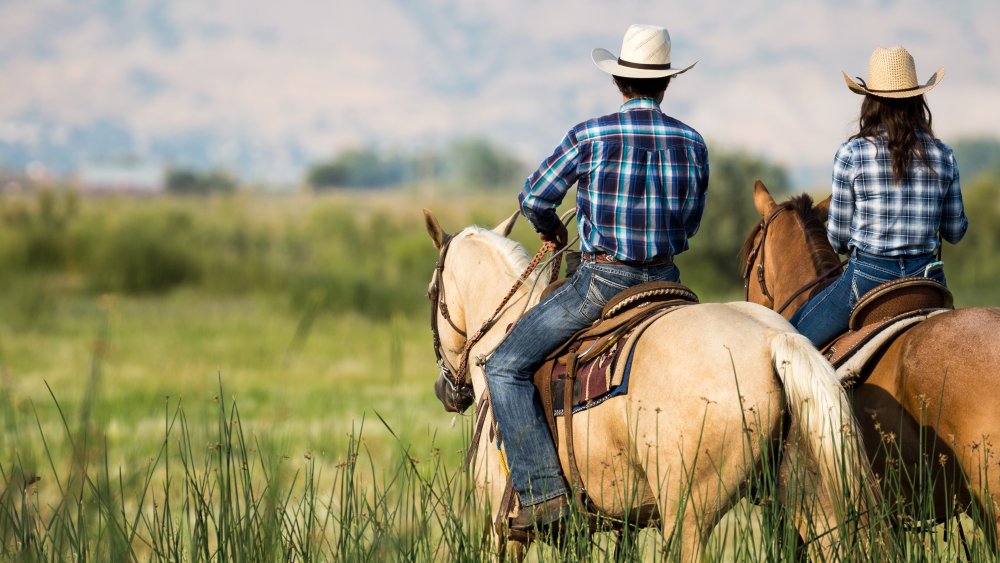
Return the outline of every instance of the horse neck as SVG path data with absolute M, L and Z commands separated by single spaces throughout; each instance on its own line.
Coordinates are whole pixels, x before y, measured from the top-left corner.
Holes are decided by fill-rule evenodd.
M 813 257 L 817 242 L 809 240 L 808 235 L 793 210 L 787 216 L 771 225 L 765 251 L 765 268 L 766 282 L 773 298 L 772 308 L 776 310 L 786 303 L 796 292 L 823 272 L 819 272 Z M 812 290 L 807 290 L 798 295 L 781 313 L 786 318 L 790 318 L 807 300 Z
M 513 264 L 489 237 L 487 233 L 472 232 L 455 241 L 458 245 L 454 247 L 449 258 L 453 288 L 453 295 L 469 337 L 473 337 L 485 323 L 491 320 L 498 307 L 519 278 L 526 264 Z M 471 354 L 470 373 L 478 394 L 485 386 L 481 370 L 475 364 L 475 358 L 479 355 L 491 352 L 506 335 L 507 327 L 518 319 L 521 313 L 537 303 L 544 286 L 541 280 L 535 283 L 540 273 L 537 269 L 514 294 L 499 314 L 498 319 L 475 346 Z

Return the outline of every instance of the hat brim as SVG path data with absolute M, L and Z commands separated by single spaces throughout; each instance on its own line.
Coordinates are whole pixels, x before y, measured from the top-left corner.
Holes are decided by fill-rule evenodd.
M 596 66 L 601 70 L 609 74 L 629 78 L 659 78 L 673 76 L 686 72 L 695 66 L 696 62 L 684 68 L 660 70 L 652 69 L 639 69 L 625 66 L 618 64 L 618 57 L 607 50 L 602 48 L 595 48 L 592 53 L 592 58 Z
M 850 90 L 856 94 L 895 99 L 914 97 L 921 95 L 931 90 L 939 84 L 944 75 L 944 68 L 940 68 L 924 85 L 916 88 L 900 91 L 873 91 L 867 88 L 863 85 L 850 78 L 846 72 L 842 71 L 845 82 Z

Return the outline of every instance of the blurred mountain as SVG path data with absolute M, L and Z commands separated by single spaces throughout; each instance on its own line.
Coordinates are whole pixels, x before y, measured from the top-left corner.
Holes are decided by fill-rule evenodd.
M 942 3 L 926 0 L 837 3 L 748 2 L 653 6 L 639 0 L 610 3 L 593 0 L 483 2 L 387 0 L 359 2 L 220 0 L 208 4 L 191 0 L 18 0 L 0 3 L 0 168 L 19 169 L 33 162 L 57 172 L 70 171 L 86 160 L 135 156 L 175 166 L 225 168 L 250 181 L 295 183 L 301 181 L 309 165 L 351 147 L 370 146 L 403 152 L 443 146 L 456 138 L 481 137 L 504 146 L 530 166 L 547 156 L 574 123 L 616 110 L 621 101 L 610 80 L 593 66 L 589 53 L 595 46 L 617 51 L 625 28 L 632 22 L 662 23 L 671 29 L 674 62 L 698 66 L 670 84 L 663 110 L 697 128 L 713 146 L 742 148 L 766 156 L 791 170 L 793 184 L 807 187 L 827 184 L 833 153 L 850 131 L 860 100 L 845 89 L 840 70 L 863 76 L 872 47 L 903 43 L 915 54 L 921 80 L 942 65 L 948 70 L 944 83 L 929 96 L 937 129 L 945 139 L 1000 133 L 1000 105 L 993 103 L 1000 80 L 1000 36 L 992 31 L 1000 17 L 1000 4 L 988 0 Z

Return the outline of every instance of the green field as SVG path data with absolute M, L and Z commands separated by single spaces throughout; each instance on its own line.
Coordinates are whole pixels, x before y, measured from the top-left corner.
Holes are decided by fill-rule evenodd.
M 449 230 L 473 223 L 492 226 L 514 211 L 512 196 L 437 196 L 410 192 L 276 198 L 242 196 L 218 199 L 79 199 L 62 193 L 0 201 L 0 407 L 4 408 L 0 448 L 0 559 L 291 560 L 478 559 L 484 552 L 461 466 L 471 421 L 444 413 L 431 392 L 435 369 L 424 295 L 436 253 L 424 231 L 420 207 L 431 207 Z M 695 247 L 679 261 L 686 280 L 707 301 L 741 298 L 735 255 L 743 236 Z M 728 556 L 744 560 L 770 551 L 741 537 L 759 536 L 761 514 L 743 507 L 717 534 Z M 954 270 L 959 304 L 988 303 L 997 296 L 992 284 L 971 284 L 991 271 L 981 265 Z M 936 540 L 917 539 L 929 546 L 913 560 L 948 558 L 956 553 Z M 583 548 L 540 550 L 531 556 L 558 560 Z M 533 251 L 537 242 L 523 221 L 514 235 Z M 657 547 L 654 534 L 644 534 L 641 549 L 648 557 Z M 728 230 L 745 234 L 747 225 L 734 224 Z M 698 236 L 712 242 L 711 226 Z

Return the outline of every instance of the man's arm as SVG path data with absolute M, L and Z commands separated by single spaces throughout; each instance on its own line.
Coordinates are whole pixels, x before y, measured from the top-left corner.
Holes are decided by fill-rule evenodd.
M 538 233 L 555 233 L 562 226 L 556 211 L 569 189 L 578 179 L 577 165 L 579 158 L 579 149 L 574 131 L 570 131 L 555 150 L 528 179 L 519 197 L 521 211 L 532 224 Z
M 703 149 L 699 155 L 699 159 L 702 164 L 700 168 L 700 173 L 695 184 L 695 194 L 688 197 L 684 203 L 684 207 L 682 216 L 684 223 L 686 235 L 689 239 L 695 235 L 700 228 L 700 224 L 706 205 L 709 180 L 709 162 L 707 149 Z

